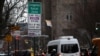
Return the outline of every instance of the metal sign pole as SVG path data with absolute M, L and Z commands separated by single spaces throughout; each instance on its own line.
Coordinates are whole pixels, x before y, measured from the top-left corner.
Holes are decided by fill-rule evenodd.
M 16 45 L 17 47 L 16 42 L 16 38 L 15 41 L 15 56 L 16 56 L 16 48 L 17 50 Z
M 9 51 L 10 53 L 9 46 L 9 41 L 8 44 L 8 56 L 9 56 Z
M 41 3 L 39 2 L 34 2 L 34 0 L 30 0 L 33 2 L 29 2 L 28 5 L 28 35 L 32 37 L 34 39 L 32 39 L 34 43 L 33 42 L 34 47 L 33 45 L 34 52 L 34 56 L 35 56 L 36 47 L 34 46 L 36 45 L 35 42 L 36 39 L 35 38 L 40 35 L 41 35 Z
M 34 47 L 33 45 L 34 52 L 34 56 L 35 56 L 35 37 L 33 37 Z

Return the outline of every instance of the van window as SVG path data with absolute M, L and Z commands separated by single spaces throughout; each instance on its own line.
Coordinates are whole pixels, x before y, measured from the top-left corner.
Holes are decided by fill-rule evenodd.
M 78 45 L 76 44 L 62 44 L 61 47 L 61 52 L 64 53 L 73 53 L 78 52 L 79 48 L 78 50 Z
M 51 53 L 53 49 L 56 49 L 56 54 L 57 52 L 57 45 L 51 45 L 53 46 L 48 46 L 48 53 Z

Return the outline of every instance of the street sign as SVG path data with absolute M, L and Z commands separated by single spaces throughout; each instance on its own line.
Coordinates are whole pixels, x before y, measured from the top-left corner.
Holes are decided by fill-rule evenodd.
M 41 3 L 39 2 L 29 2 L 28 5 L 28 13 L 33 14 L 41 14 Z
M 28 29 L 41 29 L 41 15 L 39 14 L 32 14 L 34 15 L 29 15 L 28 24 Z
M 32 37 L 32 36 L 36 36 L 41 35 L 41 15 L 42 9 L 41 11 L 42 7 L 42 6 L 40 2 L 29 2 L 28 5 L 28 35 Z
M 15 30 L 17 31 L 12 31 L 11 34 L 13 36 L 20 36 L 20 30 Z
M 5 39 L 7 42 L 11 42 L 12 40 L 12 36 L 9 34 L 7 34 L 5 38 Z
M 28 36 L 32 37 L 36 36 L 40 36 L 41 34 L 41 30 L 37 29 L 39 30 L 32 29 L 28 29 Z

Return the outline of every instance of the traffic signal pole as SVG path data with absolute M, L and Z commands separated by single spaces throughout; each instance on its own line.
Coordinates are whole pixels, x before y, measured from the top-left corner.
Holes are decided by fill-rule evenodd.
M 12 35 L 11 37 L 10 33 L 7 33 L 5 37 L 6 42 L 7 40 L 8 48 L 8 53 L 7 51 L 8 55 L 9 56 L 10 48 L 9 50 L 9 45 L 12 40 Z
M 9 56 L 10 51 L 9 48 L 9 41 L 8 43 L 8 56 Z
M 16 51 L 17 52 L 18 49 L 19 51 L 19 41 L 17 37 L 18 36 L 20 36 L 20 26 L 14 25 L 10 27 L 11 31 L 11 34 L 14 38 L 15 36 L 15 56 L 17 55 Z M 18 46 L 17 47 L 17 45 L 18 45 Z

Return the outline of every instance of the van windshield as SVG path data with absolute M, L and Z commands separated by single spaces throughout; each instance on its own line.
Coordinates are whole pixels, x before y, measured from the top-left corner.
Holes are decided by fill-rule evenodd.
M 79 48 L 78 50 L 78 45 L 76 44 L 62 44 L 61 47 L 61 52 L 64 53 L 73 53 L 78 52 Z
M 53 46 L 48 46 L 48 53 L 52 53 L 52 50 L 55 49 L 56 49 L 56 53 L 57 51 L 57 45 L 51 45 Z

